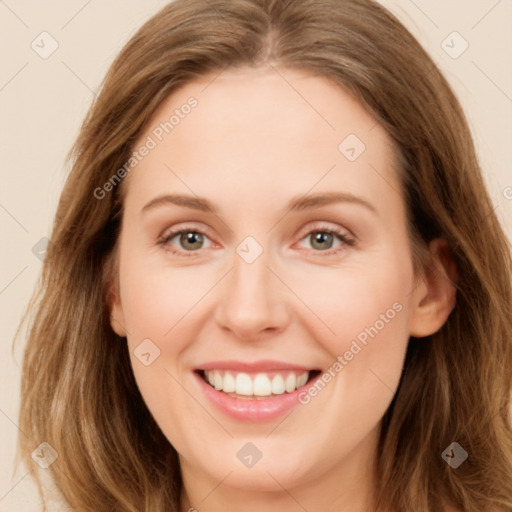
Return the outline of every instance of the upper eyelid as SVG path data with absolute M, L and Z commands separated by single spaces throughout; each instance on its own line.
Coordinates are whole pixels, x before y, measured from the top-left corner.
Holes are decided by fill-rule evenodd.
M 330 227 L 326 221 L 319 221 L 321 225 L 305 228 L 298 231 L 296 236 L 299 236 L 300 234 L 304 234 L 304 236 L 313 232 L 321 232 L 325 231 L 343 234 L 344 232 L 349 236 L 353 237 L 352 232 L 346 228 L 338 225 L 331 225 Z
M 295 232 L 294 237 L 303 234 L 303 237 L 315 231 L 321 232 L 322 231 L 335 231 L 346 232 L 348 236 L 354 236 L 351 231 L 344 227 L 340 226 L 328 226 L 328 221 L 315 221 L 321 223 L 323 225 L 304 228 Z M 198 227 L 186 224 L 179 227 L 166 228 L 158 238 L 160 239 L 167 237 L 166 233 L 173 234 L 173 236 L 182 232 L 198 232 L 209 236 L 209 234 L 213 231 L 209 228 Z
M 210 228 L 199 227 L 188 225 L 181 226 L 179 222 L 178 227 L 173 226 L 173 227 L 166 228 L 158 238 L 160 239 L 167 238 L 171 233 L 173 237 L 182 232 L 196 232 L 207 235 L 211 238 L 209 235 L 212 232 Z

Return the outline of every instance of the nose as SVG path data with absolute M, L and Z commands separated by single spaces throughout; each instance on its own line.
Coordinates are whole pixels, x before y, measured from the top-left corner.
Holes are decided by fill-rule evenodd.
M 230 330 L 238 339 L 256 341 L 270 334 L 275 334 L 285 329 L 289 321 L 289 307 L 286 296 L 286 288 L 278 278 L 265 250 L 252 264 L 247 262 L 235 253 L 233 261 L 233 268 L 226 278 L 224 285 L 221 291 L 222 295 L 215 313 L 217 324 L 224 330 Z

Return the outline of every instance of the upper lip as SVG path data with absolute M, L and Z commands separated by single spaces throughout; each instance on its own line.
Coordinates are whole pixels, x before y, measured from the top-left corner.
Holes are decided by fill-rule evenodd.
M 205 363 L 196 367 L 195 370 L 227 370 L 251 373 L 258 372 L 265 372 L 285 370 L 306 371 L 310 371 L 314 369 L 310 366 L 306 366 L 273 360 L 264 360 L 248 362 L 233 360 L 224 360 L 222 361 L 214 361 Z

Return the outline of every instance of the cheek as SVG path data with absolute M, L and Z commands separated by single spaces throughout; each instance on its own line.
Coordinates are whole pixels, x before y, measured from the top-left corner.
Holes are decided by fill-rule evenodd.
M 307 313 L 303 317 L 314 339 L 329 355 L 323 372 L 330 369 L 330 374 L 325 378 L 334 381 L 333 392 L 337 397 L 333 403 L 340 403 L 340 415 L 351 414 L 355 420 L 358 409 L 360 415 L 377 420 L 385 411 L 398 385 L 409 338 L 409 322 L 412 306 L 410 293 L 414 282 L 412 265 L 405 247 L 403 252 L 389 250 L 386 257 L 384 253 L 377 258 L 359 265 L 337 269 L 329 268 L 323 269 L 312 276 L 295 279 L 295 290 L 300 297 L 307 298 L 306 304 L 314 314 Z M 302 274 L 289 270 L 297 276 Z
M 165 268 L 154 266 L 147 262 L 137 266 L 126 266 L 124 275 L 120 275 L 122 282 L 121 295 L 126 326 L 134 339 L 141 337 L 162 340 L 170 336 L 171 331 L 182 328 L 185 323 L 181 321 L 194 313 L 198 304 L 215 282 L 210 271 L 200 272 L 192 267 L 174 268 Z
M 184 390 L 185 381 L 180 366 L 182 354 L 196 337 L 198 328 L 205 318 L 201 317 L 201 299 L 215 282 L 211 270 L 200 273 L 189 268 L 164 268 L 133 258 L 125 260 L 125 267 L 120 271 L 123 308 L 128 335 L 128 343 L 132 367 L 138 387 L 148 408 L 159 425 L 166 434 L 172 433 L 173 441 L 178 442 L 192 428 L 188 424 L 184 426 L 176 420 L 176 410 L 180 410 L 180 415 L 194 417 L 200 413 L 195 403 Z M 150 364 L 146 366 L 138 357 L 143 351 L 138 349 L 147 343 L 144 353 L 150 352 Z M 151 340 L 158 349 L 154 348 L 147 340 Z
M 358 339 L 362 342 L 376 334 L 383 335 L 387 332 L 391 338 L 401 332 L 402 338 L 407 335 L 410 304 L 410 294 L 413 284 L 413 274 L 411 262 L 398 256 L 391 257 L 337 269 L 331 268 L 322 268 L 307 276 L 296 269 L 290 269 L 288 279 L 293 279 L 295 293 L 307 306 L 310 311 L 301 317 L 308 321 L 310 328 L 315 330 L 315 338 L 327 344 L 326 348 L 331 353 L 347 350 L 352 340 Z

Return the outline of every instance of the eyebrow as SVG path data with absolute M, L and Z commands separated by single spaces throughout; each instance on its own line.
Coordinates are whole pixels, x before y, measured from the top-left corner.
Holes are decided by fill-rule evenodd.
M 371 203 L 364 199 L 350 193 L 339 193 L 319 193 L 308 195 L 298 196 L 291 199 L 286 208 L 287 211 L 301 211 L 320 207 L 335 203 L 344 203 L 355 204 L 363 207 L 377 215 L 377 211 Z M 171 205 L 181 206 L 214 214 L 219 214 L 219 209 L 206 199 L 197 196 L 193 196 L 172 194 L 167 194 L 156 197 L 147 203 L 141 210 L 142 213 L 160 206 Z

